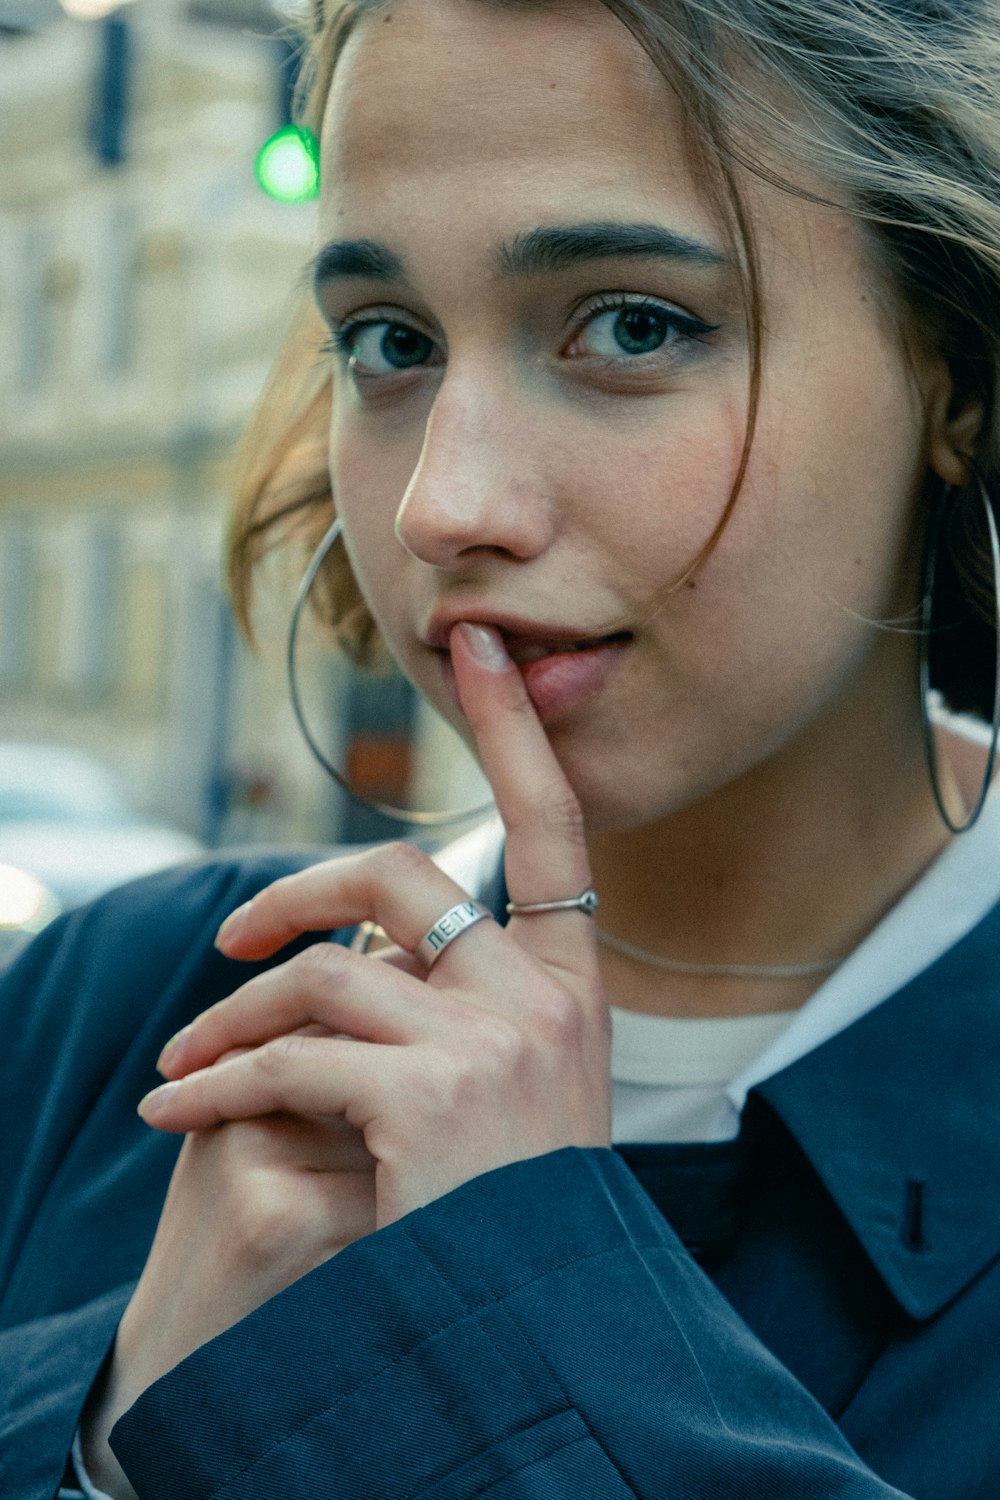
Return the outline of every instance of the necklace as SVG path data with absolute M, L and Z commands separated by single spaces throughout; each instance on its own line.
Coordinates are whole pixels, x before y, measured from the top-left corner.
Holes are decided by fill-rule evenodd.
M 840 958 L 783 965 L 749 964 L 700 963 L 667 958 L 640 948 L 597 927 L 596 932 L 599 941 L 612 950 L 635 961 L 670 973 L 711 977 L 727 977 L 761 979 L 790 979 L 832 972 L 844 959 Z

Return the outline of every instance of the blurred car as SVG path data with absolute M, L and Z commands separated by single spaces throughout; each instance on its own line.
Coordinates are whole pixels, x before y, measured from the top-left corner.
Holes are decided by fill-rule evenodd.
M 132 811 L 116 775 L 84 751 L 51 744 L 0 741 L 0 962 L 62 909 L 77 904 L 137 876 L 195 857 L 204 851 L 195 839 L 176 829 L 140 818 Z

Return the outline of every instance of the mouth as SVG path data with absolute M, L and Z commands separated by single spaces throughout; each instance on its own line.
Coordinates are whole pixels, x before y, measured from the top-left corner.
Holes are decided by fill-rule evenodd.
M 434 614 L 419 635 L 422 642 L 434 650 L 448 654 L 450 647 L 450 634 L 455 624 L 465 621 L 491 626 L 500 634 L 509 653 L 519 662 L 551 654 L 592 649 L 597 645 L 631 636 L 631 632 L 624 630 L 602 633 L 589 628 L 530 619 L 487 608 L 481 608 L 470 602 L 465 608 L 449 607 Z
M 543 639 L 533 636 L 525 636 L 501 629 L 505 646 L 512 660 L 520 668 L 553 656 L 582 653 L 625 643 L 631 639 L 631 632 L 621 631 L 602 636 L 591 636 L 574 639 Z
M 602 635 L 578 635 L 535 628 L 529 630 L 494 620 L 489 622 L 499 631 L 509 655 L 520 673 L 528 695 L 541 721 L 550 724 L 566 718 L 598 695 L 626 656 L 635 638 L 631 631 L 617 631 Z M 458 707 L 462 706 L 448 648 L 437 648 L 447 686 Z

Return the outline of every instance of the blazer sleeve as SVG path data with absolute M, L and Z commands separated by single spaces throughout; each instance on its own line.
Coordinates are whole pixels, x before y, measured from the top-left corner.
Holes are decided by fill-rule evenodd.
M 215 860 L 159 873 L 128 885 L 55 920 L 0 975 L 0 1494 L 4 1500 L 54 1500 L 84 1401 L 109 1349 L 152 1240 L 179 1142 L 145 1129 L 135 1113 L 136 1102 L 159 1081 L 154 1059 L 166 1038 L 188 1019 L 244 982 L 259 966 L 234 964 L 215 951 L 211 940 L 222 918 L 270 880 L 318 859 L 322 851 Z
M 84 1402 L 112 1344 L 122 1314 L 134 1288 L 131 1283 L 69 1311 L 0 1331 L 0 1494 L 7 1500 L 52 1500 L 63 1475 Z
M 699 1269 L 614 1151 L 571 1148 L 507 1166 L 478 1178 L 350 1247 L 204 1347 L 151 1387 L 114 1427 L 112 1445 L 142 1500 L 466 1500 L 626 1500 L 900 1500 L 900 1494 L 865 1467 L 811 1396 L 749 1331 Z

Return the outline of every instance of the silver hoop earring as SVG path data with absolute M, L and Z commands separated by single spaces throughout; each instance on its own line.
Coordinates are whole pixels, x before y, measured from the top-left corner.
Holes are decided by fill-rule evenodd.
M 955 823 L 945 806 L 940 783 L 938 758 L 933 725 L 930 718 L 929 699 L 931 690 L 929 656 L 933 589 L 937 565 L 937 555 L 952 486 L 947 487 L 931 521 L 925 553 L 920 629 L 919 680 L 921 724 L 932 789 L 938 811 L 947 828 L 955 834 L 965 832 L 975 824 L 983 809 L 992 779 L 1000 736 L 1000 540 L 992 507 L 985 485 L 979 475 L 974 474 L 984 509 L 990 543 L 993 572 L 995 617 L 994 629 L 997 643 L 995 664 L 992 730 L 982 783 L 975 804 L 963 824 Z
M 297 682 L 297 640 L 302 613 L 316 578 L 328 554 L 342 534 L 342 521 L 337 517 L 326 532 L 312 556 L 300 582 L 291 614 L 286 649 L 286 667 L 291 704 L 299 728 L 308 747 L 315 759 L 341 790 L 357 804 L 403 824 L 427 827 L 440 827 L 481 817 L 495 810 L 491 801 L 466 809 L 431 812 L 401 808 L 364 796 L 351 787 L 346 778 L 330 761 L 319 746 L 306 721 Z

